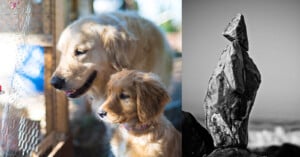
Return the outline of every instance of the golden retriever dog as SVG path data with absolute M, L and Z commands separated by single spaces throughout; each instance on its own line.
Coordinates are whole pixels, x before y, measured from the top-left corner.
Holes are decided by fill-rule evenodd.
M 76 98 L 85 94 L 90 98 L 98 102 L 104 99 L 104 94 L 110 75 L 118 71 L 123 68 L 140 70 L 155 73 L 159 75 L 164 83 L 169 84 L 172 68 L 172 57 L 170 47 L 163 34 L 157 26 L 151 22 L 139 16 L 133 12 L 114 12 L 110 13 L 104 13 L 100 15 L 82 18 L 69 25 L 62 33 L 57 44 L 57 49 L 61 52 L 60 61 L 51 79 L 52 86 L 59 90 L 64 91 L 67 97 L 72 98 Z
M 112 151 L 116 157 L 181 157 L 181 135 L 165 117 L 163 114 L 164 107 L 169 102 L 170 98 L 166 90 L 160 80 L 158 76 L 152 73 L 147 73 L 134 70 L 127 70 L 125 69 L 112 75 L 108 83 L 106 99 L 99 109 L 98 114 L 100 119 L 109 123 L 118 124 L 111 140 L 111 145 Z

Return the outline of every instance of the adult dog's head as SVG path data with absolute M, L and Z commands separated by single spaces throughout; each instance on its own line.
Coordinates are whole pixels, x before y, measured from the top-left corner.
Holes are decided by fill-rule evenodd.
M 100 96 L 104 94 L 106 84 L 111 74 L 128 65 L 128 60 L 124 53 L 128 48 L 129 42 L 134 39 L 133 35 L 128 32 L 125 27 L 123 27 L 121 23 L 111 17 L 103 16 L 100 18 L 93 17 L 81 19 L 68 26 L 62 33 L 57 45 L 57 49 L 61 52 L 60 61 L 51 79 L 52 86 L 65 92 L 68 97 L 73 98 L 79 97 L 81 95 L 92 89 L 95 95 Z
M 112 75 L 108 83 L 108 87 L 106 91 L 106 99 L 99 109 L 98 113 L 100 118 L 105 121 L 112 123 L 123 123 L 128 124 L 133 123 L 146 124 L 151 121 L 155 119 L 162 114 L 164 107 L 170 98 L 166 90 L 162 84 L 159 78 L 155 74 L 151 73 L 146 73 L 133 70 L 126 70 L 126 69 Z

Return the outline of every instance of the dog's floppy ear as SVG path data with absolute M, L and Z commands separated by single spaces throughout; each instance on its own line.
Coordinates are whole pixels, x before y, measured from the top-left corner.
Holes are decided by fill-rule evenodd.
M 128 50 L 129 50 L 132 43 L 135 39 L 135 36 L 124 27 L 122 26 L 106 25 L 101 27 L 99 34 L 100 34 L 101 44 L 102 44 L 105 51 L 106 51 L 113 62 L 113 67 L 119 71 L 123 68 L 128 68 L 129 62 L 127 55 L 130 55 Z
M 136 85 L 137 93 L 137 111 L 140 122 L 146 122 L 157 116 L 163 112 L 165 106 L 170 100 L 170 98 L 166 90 L 162 84 L 157 76 L 151 73 L 146 73 L 148 74 L 141 74 L 142 76 L 138 78 Z

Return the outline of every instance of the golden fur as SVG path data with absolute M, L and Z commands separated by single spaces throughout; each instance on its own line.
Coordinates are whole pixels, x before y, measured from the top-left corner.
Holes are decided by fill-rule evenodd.
M 181 135 L 165 117 L 163 114 L 164 107 L 169 102 L 170 98 L 162 83 L 160 81 L 157 75 L 150 73 L 146 73 L 133 70 L 126 70 L 126 69 L 112 75 L 108 84 L 106 100 L 101 106 L 99 110 L 99 117 L 103 120 L 110 123 L 119 124 L 119 126 L 115 131 L 111 140 L 112 151 L 116 157 L 181 157 Z
M 83 86 L 92 72 L 97 72 L 96 77 L 92 84 L 84 94 L 88 94 L 94 100 L 98 102 L 103 100 L 107 82 L 108 82 L 110 75 L 118 71 L 123 68 L 131 69 L 135 69 L 158 74 L 162 79 L 164 83 L 168 85 L 171 77 L 172 63 L 171 50 L 161 31 L 151 22 L 131 12 L 115 12 L 113 13 L 105 13 L 98 16 L 86 17 L 78 20 L 71 24 L 63 31 L 57 44 L 57 48 L 61 53 L 60 61 L 53 75 L 61 78 L 65 80 L 65 85 L 60 89 L 68 93 L 74 92 Z M 76 55 L 77 52 L 81 54 Z

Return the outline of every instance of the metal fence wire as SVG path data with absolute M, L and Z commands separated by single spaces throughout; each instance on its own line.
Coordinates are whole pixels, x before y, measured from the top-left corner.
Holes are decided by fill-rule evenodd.
M 30 152 L 34 151 L 41 139 L 40 122 L 29 119 L 26 112 L 25 108 L 30 108 L 30 104 L 25 101 L 27 96 L 32 96 L 27 93 L 23 86 L 25 81 L 16 74 L 16 69 L 23 64 L 21 64 L 24 57 L 20 52 L 20 45 L 25 45 L 25 36 L 27 32 L 31 15 L 31 0 L 0 0 L 0 26 L 1 28 L 0 33 L 6 33 L 10 35 L 1 42 L 0 47 L 1 51 L 3 45 L 9 46 L 9 52 L 2 52 L 0 53 L 15 54 L 15 64 L 10 76 L 7 79 L 8 84 L 5 93 L 0 93 L 0 157 L 24 157 L 29 156 Z M 6 59 L 2 57 L 0 61 L 4 61 Z M 5 67 L 0 67 L 4 69 Z M 0 74 L 1 76 L 1 69 Z

